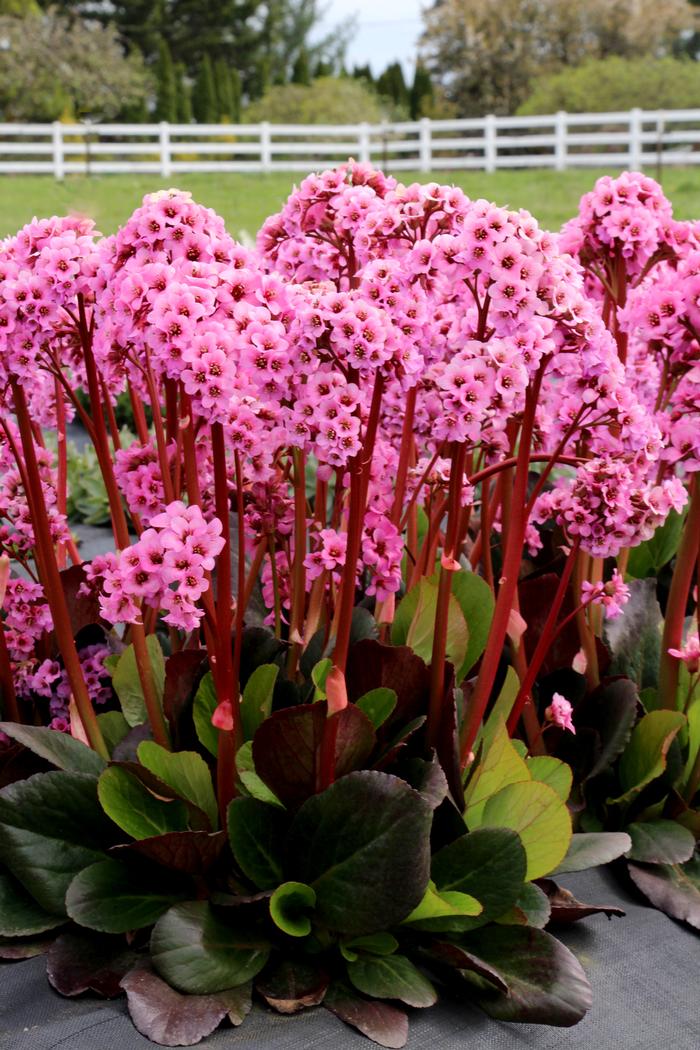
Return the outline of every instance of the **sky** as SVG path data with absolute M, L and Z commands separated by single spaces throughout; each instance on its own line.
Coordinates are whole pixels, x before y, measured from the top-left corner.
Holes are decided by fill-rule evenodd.
M 324 25 L 331 28 L 350 16 L 355 16 L 357 29 L 348 49 L 347 62 L 349 67 L 369 63 L 375 73 L 381 72 L 387 64 L 397 59 L 401 61 L 406 73 L 413 73 L 417 42 L 422 26 L 420 14 L 422 7 L 428 6 L 428 0 L 328 0 Z

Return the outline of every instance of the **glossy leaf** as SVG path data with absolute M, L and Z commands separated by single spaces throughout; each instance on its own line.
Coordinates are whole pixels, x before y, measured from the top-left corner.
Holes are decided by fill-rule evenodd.
M 286 958 L 271 970 L 266 971 L 256 982 L 256 990 L 275 1011 L 282 1014 L 292 1014 L 304 1009 L 318 1005 L 323 1001 L 328 985 L 328 977 L 326 973 L 306 960 Z
M 432 883 L 428 888 L 421 902 L 403 921 L 403 925 L 409 925 L 413 928 L 428 931 L 439 931 L 444 928 L 443 919 L 456 920 L 478 916 L 483 912 L 483 908 L 479 901 L 471 895 L 457 891 L 449 890 L 438 891 Z
M 570 814 L 565 804 L 553 789 L 546 784 L 531 781 L 522 783 L 509 784 L 487 800 L 480 822 L 481 826 L 510 828 L 518 832 L 527 856 L 526 880 L 530 881 L 553 871 L 566 855 L 572 835 Z
M 168 800 L 156 796 L 133 774 L 121 766 L 113 765 L 105 770 L 98 783 L 99 800 L 106 814 L 124 831 L 134 839 L 145 839 L 175 831 L 187 830 L 187 810 L 180 800 Z
M 513 907 L 496 920 L 499 924 L 529 926 L 540 928 L 544 928 L 550 919 L 551 911 L 550 903 L 545 893 L 535 882 L 525 882 Z
M 585 832 L 573 834 L 568 850 L 564 858 L 554 870 L 553 874 L 560 874 L 579 871 L 609 863 L 626 853 L 631 848 L 631 838 L 624 832 Z
M 139 954 L 127 946 L 123 937 L 112 937 L 72 930 L 62 934 L 53 942 L 47 957 L 47 974 L 50 984 L 59 994 L 70 997 L 77 996 L 89 991 L 106 998 L 114 998 L 121 994 L 120 982 L 127 972 L 139 962 Z
M 448 783 L 444 772 L 436 756 L 430 762 L 417 757 L 410 760 L 402 771 L 404 779 L 435 809 L 441 804 L 448 794 Z
M 608 918 L 625 916 L 624 910 L 615 905 L 597 905 L 579 902 L 570 891 L 557 885 L 552 879 L 543 879 L 537 884 L 546 895 L 551 912 L 551 923 L 571 923 L 596 914 L 605 914 Z
M 700 931 L 700 857 L 681 865 L 644 865 L 636 863 L 628 863 L 629 873 L 634 883 L 653 905 L 672 917 L 687 923 Z
M 671 864 L 681 864 L 691 859 L 695 849 L 695 837 L 688 829 L 671 820 L 661 819 L 629 824 L 626 829 L 631 839 L 632 845 L 626 856 L 631 860 L 646 863 Z
M 630 550 L 626 572 L 630 576 L 637 578 L 651 577 L 657 577 L 663 568 L 670 562 L 677 550 L 683 526 L 684 514 L 671 510 L 663 524 L 657 527 L 652 537 Z
M 635 727 L 620 761 L 619 770 L 619 777 L 624 793 L 612 801 L 619 802 L 628 802 L 634 799 L 644 787 L 662 774 L 666 768 L 668 750 L 676 736 L 686 722 L 685 716 L 681 712 L 666 710 L 657 710 L 645 715 Z
M 287 820 L 283 810 L 278 807 L 269 805 L 252 798 L 237 798 L 232 801 L 228 808 L 227 821 L 229 841 L 236 862 L 246 877 L 262 890 L 273 889 L 283 881 L 283 851 Z
M 421 955 L 438 964 L 459 971 L 469 971 L 491 984 L 500 991 L 507 994 L 508 986 L 501 973 L 488 964 L 485 960 L 478 958 L 461 945 L 447 940 L 433 940 L 426 946 L 421 948 Z
M 376 731 L 390 716 L 397 705 L 397 695 L 394 690 L 384 687 L 379 687 L 368 692 L 356 701 L 356 705 L 369 719 Z
M 97 753 L 80 741 L 65 733 L 43 727 L 23 725 L 10 722 L 0 722 L 0 731 L 31 750 L 35 754 L 44 759 L 61 770 L 98 776 L 105 767 L 106 763 Z
M 19 882 L 8 873 L 0 870 L 0 937 L 26 937 L 46 932 L 59 926 L 65 921 L 65 917 L 50 914 L 31 897 Z
M 359 995 L 345 985 L 334 983 L 329 988 L 324 999 L 324 1006 L 347 1024 L 357 1029 L 374 1042 L 391 1050 L 401 1050 L 408 1038 L 408 1018 L 404 1012 L 386 1003 L 369 1000 Z
M 97 716 L 98 722 L 109 753 L 112 755 L 116 747 L 122 742 L 129 732 L 129 726 L 121 711 L 107 711 Z
M 278 886 L 270 899 L 270 914 L 275 924 L 286 934 L 293 937 L 306 937 L 311 931 L 311 916 L 316 904 L 316 894 L 313 888 L 303 883 L 291 881 Z
M 526 758 L 526 763 L 532 779 L 547 784 L 552 787 L 564 802 L 568 800 L 573 780 L 573 775 L 570 767 L 564 762 L 552 756 L 544 755 Z
M 236 771 L 245 789 L 251 797 L 263 802 L 283 808 L 283 804 L 256 773 L 252 751 L 252 741 L 246 741 L 239 749 L 236 755 Z
M 501 730 L 502 726 L 506 724 L 519 690 L 520 682 L 515 670 L 509 666 L 506 670 L 505 678 L 499 694 L 492 708 L 486 721 L 480 730 L 476 740 L 475 751 L 482 742 L 485 750 L 489 748 L 495 735 Z
M 120 655 L 112 673 L 112 685 L 118 697 L 125 719 L 132 728 L 148 721 L 148 717 L 137 667 L 133 645 L 128 645 Z M 146 640 L 152 678 L 157 699 L 162 703 L 165 678 L 165 663 L 162 649 L 156 635 L 148 634 Z
M 117 857 L 126 854 L 136 854 L 173 871 L 200 876 L 205 874 L 216 863 L 226 844 L 226 834 L 222 832 L 209 833 L 203 830 L 185 830 L 166 833 L 113 847 L 111 853 Z
M 411 1006 L 421 1008 L 433 1005 L 437 1000 L 437 994 L 432 984 L 407 957 L 399 954 L 393 954 L 386 956 L 363 956 L 347 964 L 347 972 L 351 982 L 358 990 L 374 998 L 399 1000 Z
M 483 913 L 473 921 L 473 926 L 478 926 L 507 912 L 519 897 L 525 878 L 527 863 L 526 852 L 518 834 L 506 828 L 483 828 L 459 838 L 436 853 L 432 861 L 432 877 L 440 892 L 457 891 L 469 894 L 481 902 Z
M 380 932 L 374 934 L 353 938 L 341 939 L 339 946 L 342 955 L 348 961 L 355 961 L 361 952 L 377 955 L 390 955 L 398 949 L 400 943 L 392 934 L 385 932 Z
M 280 669 L 274 664 L 262 664 L 255 669 L 248 680 L 244 689 L 240 707 L 241 718 L 245 740 L 252 739 L 259 726 L 271 713 L 274 688 Z
M 0 960 L 13 961 L 19 961 L 33 958 L 46 953 L 53 942 L 54 935 L 50 933 L 28 937 L 6 937 L 0 936 Z
M 414 611 L 405 639 L 405 644 L 428 665 L 431 661 L 438 593 L 438 576 L 430 578 L 422 578 L 414 589 L 418 592 Z M 453 666 L 461 668 L 466 656 L 469 636 L 466 621 L 456 597 L 450 592 L 448 601 L 446 647 L 446 657 Z
M 103 857 L 102 847 L 108 840 L 108 824 L 98 804 L 96 780 L 93 775 L 52 770 L 12 784 L 0 791 L 0 852 L 3 862 L 15 877 L 45 910 L 56 915 L 65 915 L 64 898 L 69 885 L 77 872 Z
M 122 933 L 151 925 L 175 902 L 186 898 L 192 891 L 185 883 L 176 883 L 172 880 L 154 880 L 152 872 L 138 871 L 119 861 L 107 859 L 86 867 L 73 879 L 66 895 L 66 909 L 70 917 L 80 925 L 105 933 Z
M 255 977 L 266 963 L 270 949 L 269 944 L 257 935 L 230 926 L 215 915 L 206 901 L 191 901 L 173 907 L 157 921 L 151 937 L 151 957 L 154 968 L 168 983 L 180 991 L 198 995 L 222 991 L 241 985 Z
M 209 768 L 201 756 L 195 752 L 187 751 L 171 752 L 152 741 L 144 741 L 138 748 L 138 758 L 141 764 L 176 792 L 179 797 L 192 803 L 201 809 L 209 819 L 212 830 L 216 830 L 218 826 L 218 809 Z
M 459 943 L 500 973 L 508 987 L 507 996 L 480 983 L 474 990 L 474 995 L 485 1012 L 499 1020 L 527 1022 L 568 1027 L 579 1022 L 591 1006 L 591 990 L 582 967 L 574 955 L 561 943 L 543 930 L 513 926 L 492 926 L 460 938 Z M 463 971 L 468 978 L 470 971 Z
M 319 920 L 338 932 L 353 935 L 367 934 L 386 929 L 402 921 L 421 901 L 428 883 L 430 859 L 429 839 L 432 811 L 427 802 L 402 780 L 379 772 L 361 771 L 341 778 L 325 791 L 307 800 L 296 815 L 288 837 L 288 876 L 311 885 L 317 893 L 317 912 Z
M 136 1029 L 148 1039 L 162 1046 L 174 1047 L 194 1045 L 213 1032 L 226 1016 L 235 1025 L 240 1025 L 251 1008 L 251 983 L 210 995 L 183 995 L 172 988 L 148 967 L 142 966 L 127 973 L 120 985 L 126 993 L 129 1013 Z
M 211 719 L 218 702 L 213 679 L 211 672 L 207 672 L 200 681 L 193 703 L 193 719 L 197 736 L 201 744 L 209 751 L 212 756 L 216 757 L 218 753 L 218 739 L 219 731 L 213 726 Z
M 529 781 L 531 776 L 527 763 L 518 753 L 508 734 L 504 724 L 500 724 L 471 778 L 465 791 L 465 820 L 470 827 L 479 827 L 487 801 L 506 785 Z

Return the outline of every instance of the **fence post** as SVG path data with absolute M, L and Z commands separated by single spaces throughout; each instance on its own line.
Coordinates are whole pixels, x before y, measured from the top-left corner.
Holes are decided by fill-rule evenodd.
M 54 172 L 54 176 L 56 180 L 62 180 L 65 174 L 62 127 L 60 121 L 54 121 L 52 127 L 53 164 Z
M 497 165 L 496 120 L 495 115 L 489 114 L 484 117 L 484 162 L 486 172 L 490 173 L 496 171 Z
M 555 124 L 555 171 L 565 171 L 567 166 L 567 113 L 564 111 L 558 111 L 556 115 Z
M 419 160 L 421 172 L 430 172 L 432 165 L 432 149 L 431 126 L 430 118 L 422 117 L 419 123 Z
M 169 124 L 164 121 L 159 123 L 160 166 L 160 173 L 162 178 L 169 178 L 171 174 L 170 133 Z
M 260 123 L 260 139 L 261 161 L 261 168 L 263 172 L 269 172 L 271 169 L 271 158 L 272 154 L 271 147 L 271 141 L 270 124 L 266 120 Z
M 629 166 L 631 170 L 639 170 L 642 166 L 642 110 L 639 108 L 634 108 L 630 110 L 629 119 Z
M 366 122 L 361 122 L 359 126 L 358 135 L 358 158 L 361 164 L 370 164 L 370 139 L 369 124 Z

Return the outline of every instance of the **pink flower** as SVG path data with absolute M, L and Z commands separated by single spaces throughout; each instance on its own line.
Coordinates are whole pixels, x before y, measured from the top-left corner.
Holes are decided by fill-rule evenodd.
M 690 674 L 696 674 L 700 669 L 700 640 L 697 631 L 693 631 L 688 634 L 684 645 L 679 649 L 671 648 L 668 650 L 669 654 L 681 660 L 685 663 Z
M 549 723 L 569 731 L 573 734 L 577 733 L 572 720 L 572 715 L 573 709 L 571 704 L 565 697 L 560 694 L 555 692 L 552 697 L 551 705 L 545 710 L 545 717 Z

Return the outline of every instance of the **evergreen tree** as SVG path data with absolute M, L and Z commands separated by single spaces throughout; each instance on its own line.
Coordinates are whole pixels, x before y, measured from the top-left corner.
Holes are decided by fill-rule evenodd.
M 388 65 L 384 72 L 377 79 L 376 86 L 380 95 L 392 101 L 396 106 L 407 107 L 409 102 L 409 96 L 405 81 L 401 64 L 397 61 Z
M 214 65 L 214 81 L 216 100 L 217 118 L 218 122 L 232 122 L 233 104 L 230 73 L 226 59 L 218 58 Z
M 156 67 L 156 73 L 157 91 L 155 116 L 157 120 L 173 123 L 177 122 L 177 89 L 175 72 L 169 46 L 165 40 L 161 40 L 159 44 L 158 60 Z
M 306 48 L 302 47 L 299 52 L 293 66 L 291 81 L 296 84 L 307 86 L 311 84 L 312 80 L 308 54 Z
M 177 94 L 177 122 L 181 124 L 190 124 L 193 119 L 191 89 L 186 76 L 186 70 L 183 64 L 179 63 L 175 69 L 175 74 Z
M 332 63 L 322 60 L 316 62 L 313 73 L 313 79 L 319 79 L 325 77 L 332 77 L 334 72 Z
M 217 103 L 213 72 L 211 62 L 208 55 L 205 55 L 201 61 L 195 82 L 192 97 L 192 107 L 195 119 L 198 123 L 217 123 Z
M 426 115 L 431 107 L 434 97 L 434 92 L 432 82 L 429 74 L 424 65 L 417 63 L 413 83 L 411 89 L 409 103 L 411 120 L 417 120 Z
M 230 69 L 232 108 L 231 118 L 233 123 L 240 123 L 241 117 L 241 108 L 242 88 L 240 75 L 236 69 Z
M 374 83 L 374 79 L 371 68 L 368 63 L 362 66 L 355 65 L 352 74 L 353 78 L 358 79 L 363 79 L 372 84 Z

